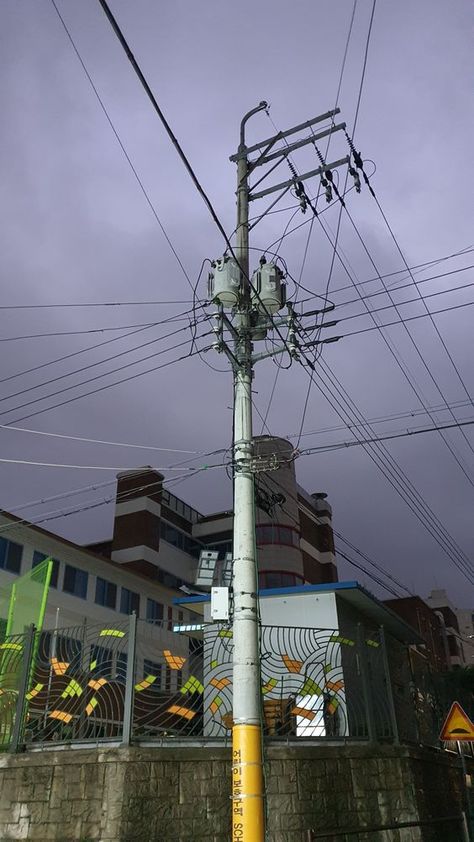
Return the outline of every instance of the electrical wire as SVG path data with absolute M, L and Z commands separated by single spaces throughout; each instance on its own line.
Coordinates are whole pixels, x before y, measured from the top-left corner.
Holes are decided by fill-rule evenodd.
M 0 425 L 0 429 L 17 432 L 20 432 L 59 439 L 110 446 L 163 452 L 187 454 L 195 454 L 196 456 L 205 455 L 204 451 L 187 450 L 132 443 L 111 441 L 71 435 L 50 432 L 10 426 L 4 425 Z
M 299 455 L 307 455 L 348 448 L 359 445 L 398 439 L 425 433 L 436 432 L 442 429 L 459 429 L 466 426 L 472 426 L 474 423 L 474 419 L 468 419 L 460 421 L 445 424 L 440 424 L 430 427 L 424 427 L 409 429 L 403 431 L 379 435 L 369 439 L 332 443 L 305 449 L 299 451 Z
M 128 354 L 169 338 L 189 329 L 189 325 L 187 325 L 157 338 L 153 339 L 127 350 L 118 353 L 111 356 L 50 379 L 34 386 L 22 389 L 18 392 L 7 395 L 0 398 L 0 402 L 16 397 L 46 386 L 85 371 L 87 371 L 97 366 L 120 358 Z M 3 410 L 0 414 L 9 413 L 57 395 L 113 373 L 121 369 L 121 368 L 100 374 L 93 378 L 85 380 L 44 396 L 39 397 L 21 404 L 9 409 Z M 131 366 L 147 360 L 159 354 L 164 353 L 186 344 L 188 340 L 169 349 L 166 348 L 159 352 L 145 356 L 124 366 L 125 367 Z M 191 344 L 191 351 L 194 343 L 194 337 Z M 201 319 L 201 322 L 208 319 Z
M 83 59 L 68 27 L 57 5 L 56 0 L 50 0 L 53 6 L 70 43 L 94 93 L 98 102 L 130 168 L 151 211 L 176 260 L 190 287 L 192 288 L 192 282 L 176 249 L 167 233 L 155 207 L 129 155 L 113 122 Z
M 137 345 L 120 352 L 73 370 L 41 382 L 35 385 L 22 389 L 17 392 L 8 394 L 0 397 L 0 403 L 10 399 L 33 391 L 85 371 L 132 353 L 136 351 L 165 340 L 171 337 L 188 330 L 191 324 L 189 324 L 176 330 Z M 203 317 L 192 323 L 193 327 L 200 323 L 207 320 L 207 317 Z M 47 365 L 43 364 L 41 368 Z M 58 361 L 62 361 L 61 357 Z
M 203 350 L 210 350 L 212 346 L 208 346 L 208 348 L 196 350 L 191 353 L 186 353 L 175 359 L 150 368 L 138 373 L 132 374 L 113 383 L 107 384 L 79 395 L 60 402 L 47 407 L 11 420 L 7 425 L 13 425 L 27 419 L 59 407 L 63 406 L 113 387 L 138 378 L 147 374 L 157 371 L 203 352 Z M 128 368 L 132 364 L 128 364 L 108 373 L 109 374 Z M 175 349 L 188 343 L 185 342 L 173 347 Z M 149 355 L 154 357 L 164 352 L 158 352 L 157 354 Z M 90 382 L 99 378 L 93 378 L 84 382 Z M 199 338 L 202 338 L 209 334 L 204 334 Z M 60 392 L 68 391 L 65 389 Z M 79 386 L 84 384 L 75 384 Z M 172 348 L 166 350 L 174 350 Z

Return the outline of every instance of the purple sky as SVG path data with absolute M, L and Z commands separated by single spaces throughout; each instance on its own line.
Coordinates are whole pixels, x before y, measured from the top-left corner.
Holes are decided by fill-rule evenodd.
M 0 310 L 1 338 L 156 322 L 190 309 L 191 290 L 117 142 L 50 0 L 3 0 L 0 13 L 1 184 L 2 305 L 169 300 L 184 304 L 73 309 Z M 227 159 L 237 148 L 240 117 L 263 98 L 271 102 L 271 118 L 281 130 L 333 108 L 353 3 L 305 0 L 292 5 L 275 0 L 235 5 L 209 0 L 199 3 L 114 0 L 111 6 L 156 96 L 229 233 L 235 228 L 235 167 Z M 472 247 L 472 3 L 377 1 L 355 144 L 378 168 L 371 181 L 410 267 Z M 57 5 L 151 201 L 193 284 L 203 259 L 222 255 L 223 242 L 95 0 L 57 0 Z M 193 451 L 228 447 L 231 433 L 231 375 L 214 372 L 198 356 L 19 422 L 18 426 L 55 433 Z M 473 606 L 473 590 L 359 447 L 299 458 L 297 478 L 309 491 L 326 490 L 331 498 L 336 528 L 422 596 L 435 587 L 446 587 L 459 607 Z M 9 396 L 161 336 L 186 323 L 159 326 L 19 377 L 18 373 L 122 334 L 102 333 L 3 342 L 0 425 L 178 356 L 185 347 L 17 411 L 13 408 L 185 340 L 186 332 L 22 395 Z M 474 434 L 470 426 L 445 433 L 462 469 L 437 432 L 388 442 L 387 448 L 460 547 L 473 560 Z M 471 306 L 436 315 L 435 322 L 463 380 L 466 392 L 428 317 L 406 323 L 444 399 L 418 356 L 403 325 L 385 331 L 409 371 L 411 382 L 429 407 L 464 403 L 453 410 L 457 418 L 471 419 L 473 386 Z M 420 410 L 420 403 L 376 330 L 327 346 L 323 359 L 369 419 Z M 0 429 L 2 458 L 123 468 L 150 463 L 160 468 L 175 464 L 186 455 L 80 443 Z M 113 479 L 113 472 L 2 464 L 0 505 L 9 510 L 34 500 Z M 379 271 L 385 274 L 404 267 L 373 198 L 365 191 L 347 195 L 348 208 Z M 287 435 L 299 432 L 308 379 L 301 367 L 280 372 L 267 423 L 274 434 Z M 372 1 L 358 0 L 340 98 L 341 116 L 352 130 Z M 217 469 L 176 484 L 176 493 L 204 512 L 229 506 L 232 492 L 225 470 Z M 80 542 L 110 536 L 114 506 L 106 505 L 44 524 Z M 319 224 L 314 224 L 300 281 L 311 291 L 324 293 L 332 250 Z M 339 242 L 342 257 L 358 281 L 375 277 L 374 268 L 344 213 Z M 297 214 L 293 223 L 309 222 L 283 241 L 281 252 L 293 277 L 300 278 L 310 219 Z M 304 433 L 341 424 L 324 397 L 313 387 L 305 416 Z M 294 209 L 268 216 L 252 233 L 251 246 L 262 251 L 282 235 Z M 59 501 L 19 511 L 35 520 L 60 507 L 73 507 L 110 496 L 112 485 Z M 255 383 L 257 408 L 265 413 L 277 369 L 272 361 L 258 365 Z M 420 285 L 423 296 L 473 282 L 471 269 Z M 426 299 L 431 311 L 474 301 L 471 288 Z M 474 264 L 470 253 L 431 266 L 415 276 L 417 280 Z M 342 304 L 357 297 L 353 289 L 333 293 L 339 319 L 364 312 L 363 305 Z M 375 425 L 380 434 L 432 423 L 422 414 Z M 320 435 L 304 435 L 300 448 L 353 438 L 347 428 Z M 274 127 L 264 113 L 248 123 L 249 144 L 272 134 Z M 369 315 L 338 324 L 336 333 L 349 333 L 372 325 Z M 315 153 L 307 148 L 292 158 L 300 171 L 316 167 Z M 329 292 L 352 283 L 337 259 Z M 342 135 L 331 140 L 330 158 L 346 154 Z M 340 577 L 359 578 L 378 592 L 369 580 L 341 562 Z M 334 232 L 338 216 L 337 203 L 321 217 Z M 406 304 L 401 311 L 406 318 L 424 312 L 421 304 Z M 417 297 L 414 285 L 397 294 L 397 302 Z M 210 352 L 204 359 L 225 370 L 225 360 Z M 283 163 L 269 181 L 287 179 L 289 171 Z M 399 318 L 392 308 L 379 314 L 386 323 Z M 387 283 L 409 283 L 406 273 L 387 278 Z M 369 301 L 374 308 L 389 303 L 383 294 Z M 440 424 L 451 420 L 448 410 L 433 415 Z M 381 289 L 378 282 L 361 288 L 365 294 Z M 294 199 L 286 196 L 278 207 L 294 206 Z M 312 196 L 318 191 L 316 181 L 307 184 Z M 205 296 L 204 279 L 197 294 Z

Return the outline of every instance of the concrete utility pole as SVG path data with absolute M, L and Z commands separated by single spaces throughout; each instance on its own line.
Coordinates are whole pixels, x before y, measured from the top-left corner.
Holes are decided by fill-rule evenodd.
M 233 576 L 233 726 L 232 749 L 232 842 L 263 842 L 265 837 L 262 732 L 262 707 L 260 677 L 258 578 L 255 527 L 254 473 L 268 468 L 268 461 L 254 456 L 252 422 L 252 385 L 254 364 L 258 361 L 286 351 L 292 360 L 304 355 L 305 349 L 336 340 L 340 337 L 311 341 L 298 341 L 297 336 L 303 316 L 320 316 L 332 309 L 334 305 L 298 315 L 289 303 L 286 316 L 274 316 L 285 306 L 286 294 L 283 273 L 275 261 L 267 261 L 263 254 L 258 268 L 250 277 L 249 258 L 249 202 L 277 191 L 281 193 L 270 208 L 291 188 L 299 201 L 303 214 L 310 206 L 315 216 L 318 212 L 306 194 L 303 181 L 318 175 L 326 189 L 326 198 L 330 202 L 333 169 L 346 164 L 354 174 L 349 155 L 329 164 L 324 161 L 316 146 L 316 141 L 346 128 L 344 123 L 335 126 L 333 119 L 340 109 L 328 112 L 247 148 L 245 141 L 245 126 L 251 116 L 268 108 L 267 102 L 262 102 L 243 117 L 240 128 L 240 142 L 237 153 L 230 158 L 237 164 L 237 221 L 235 250 L 213 262 L 209 280 L 209 296 L 217 305 L 214 348 L 229 359 L 234 375 L 234 425 L 233 448 L 234 505 Z M 279 158 L 288 160 L 292 178 L 258 192 L 249 189 L 249 173 Z M 310 143 L 314 144 L 322 165 L 299 176 L 288 157 L 291 152 Z M 264 339 L 268 330 L 275 330 L 282 342 L 281 347 L 257 354 L 253 354 L 253 342 Z M 288 136 L 310 128 L 312 134 L 290 144 L 285 140 Z M 331 126 L 315 134 L 312 125 L 330 119 Z M 224 329 L 230 334 L 234 344 L 233 352 L 224 339 Z M 282 138 L 286 146 L 268 153 Z M 259 184 L 275 169 L 273 165 L 255 184 Z M 332 327 L 336 322 L 325 324 L 310 327 Z M 248 155 L 255 151 L 257 155 L 251 162 Z M 276 468 L 278 460 L 276 455 L 271 464 Z M 280 330 L 287 327 L 286 339 Z M 225 314 L 224 309 L 230 310 L 230 318 Z
M 255 531 L 254 477 L 253 471 L 252 382 L 251 302 L 249 272 L 248 191 L 248 163 L 245 144 L 245 124 L 252 115 L 266 108 L 268 103 L 262 102 L 243 117 L 240 129 L 239 159 L 237 169 L 237 206 L 236 255 L 241 271 L 241 302 L 238 313 L 237 335 L 234 347 L 238 364 L 234 374 L 234 437 L 233 441 L 234 475 L 233 593 L 234 601 L 233 632 L 234 655 L 233 664 L 232 816 L 232 840 L 264 840 L 264 820 L 260 682 L 259 681 L 259 639 L 257 594 L 258 582 Z

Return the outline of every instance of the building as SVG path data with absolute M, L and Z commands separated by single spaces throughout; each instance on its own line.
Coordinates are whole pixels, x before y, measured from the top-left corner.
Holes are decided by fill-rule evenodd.
M 449 653 L 450 664 L 454 667 L 474 666 L 474 644 L 473 611 L 459 609 L 455 607 L 449 598 L 445 590 L 432 590 L 426 601 L 440 618 L 443 625 L 446 643 Z
M 88 548 L 110 559 L 124 569 L 136 572 L 174 588 L 194 584 L 200 550 L 218 550 L 221 562 L 232 550 L 233 512 L 229 510 L 203 515 L 163 488 L 163 476 L 149 468 L 119 473 L 113 537 Z M 305 583 L 316 584 L 338 581 L 332 527 L 332 510 L 324 493 L 309 494 L 296 483 L 292 445 L 285 440 L 259 436 L 255 441 L 255 458 L 261 465 L 255 481 L 256 534 L 260 587 L 286 587 Z
M 422 599 L 418 596 L 400 598 L 384 600 L 385 604 L 408 624 L 417 631 L 424 642 L 416 647 L 417 652 L 426 662 L 429 669 L 434 673 L 444 672 L 451 666 L 449 650 L 446 638 L 444 623 L 437 613 Z
M 397 614 L 354 581 L 260 590 L 260 617 L 261 677 L 265 726 L 268 734 L 310 737 L 358 737 L 374 739 L 392 738 L 398 734 L 416 741 L 416 722 L 413 705 L 407 647 L 423 643 L 421 636 Z M 232 632 L 222 631 L 211 623 L 211 598 L 207 595 L 179 597 L 176 605 L 201 614 L 204 624 L 204 660 L 202 681 L 204 686 L 204 734 L 221 737 L 232 721 Z

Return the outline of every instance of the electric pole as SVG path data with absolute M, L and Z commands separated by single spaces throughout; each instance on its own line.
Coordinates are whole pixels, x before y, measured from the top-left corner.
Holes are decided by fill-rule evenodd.
M 233 722 L 232 745 L 232 840 L 263 840 L 265 834 L 264 823 L 261 709 L 261 693 L 259 675 L 258 579 L 255 534 L 252 409 L 252 378 L 251 303 L 249 271 L 248 188 L 248 162 L 245 144 L 245 124 L 252 115 L 268 106 L 263 102 L 243 116 L 240 129 L 239 158 L 237 168 L 237 205 L 236 256 L 241 270 L 241 303 L 238 314 L 237 336 L 234 345 L 237 364 L 234 375 L 234 432 L 233 445 L 234 479 L 233 588 L 234 609 L 233 620 Z
M 321 328 L 334 326 L 337 322 L 323 323 L 323 317 L 334 305 L 299 314 L 289 302 L 286 316 L 275 316 L 286 304 L 285 276 L 275 260 L 268 262 L 264 254 L 260 259 L 259 268 L 250 275 L 249 258 L 249 202 L 277 191 L 281 193 L 260 218 L 291 188 L 304 214 L 309 207 L 316 217 L 317 208 L 305 192 L 304 180 L 319 176 L 328 202 L 335 196 L 344 204 L 344 200 L 333 181 L 332 170 L 346 164 L 359 193 L 360 180 L 351 160 L 352 153 L 356 169 L 363 160 L 354 151 L 349 137 L 350 154 L 329 164 L 325 162 L 316 145 L 318 140 L 346 128 L 345 123 L 334 125 L 335 109 L 249 147 L 245 144 L 245 128 L 250 116 L 268 108 L 267 102 L 262 102 L 243 117 L 240 127 L 240 141 L 237 153 L 229 159 L 237 164 L 237 220 L 235 249 L 213 262 L 209 280 L 209 298 L 217 304 L 214 349 L 226 355 L 232 367 L 234 379 L 233 446 L 234 516 L 233 539 L 233 712 L 232 757 L 232 842 L 263 842 L 265 835 L 262 733 L 262 701 L 260 681 L 258 578 L 255 525 L 255 501 L 254 474 L 260 470 L 268 470 L 268 463 L 254 456 L 252 421 L 252 384 L 254 363 L 287 351 L 291 360 L 303 360 L 314 370 L 314 365 L 305 355 L 305 350 L 340 338 L 319 339 Z M 249 176 L 256 168 L 276 161 L 257 183 L 261 183 L 279 163 L 278 159 L 288 161 L 292 178 L 257 192 L 249 187 Z M 314 145 L 321 166 L 299 176 L 289 157 L 290 153 L 309 143 Z M 267 331 L 275 331 L 283 344 L 267 352 L 253 354 L 254 342 L 265 338 Z M 285 138 L 309 128 L 312 134 L 290 144 Z M 330 126 L 315 134 L 313 124 L 331 119 Z M 316 316 L 316 324 L 306 328 L 301 321 L 306 316 Z M 285 146 L 269 153 L 279 140 L 285 140 Z M 233 341 L 233 351 L 224 339 L 225 330 Z M 317 340 L 308 341 L 313 331 L 317 331 Z M 256 151 L 257 157 L 250 161 L 248 155 Z

